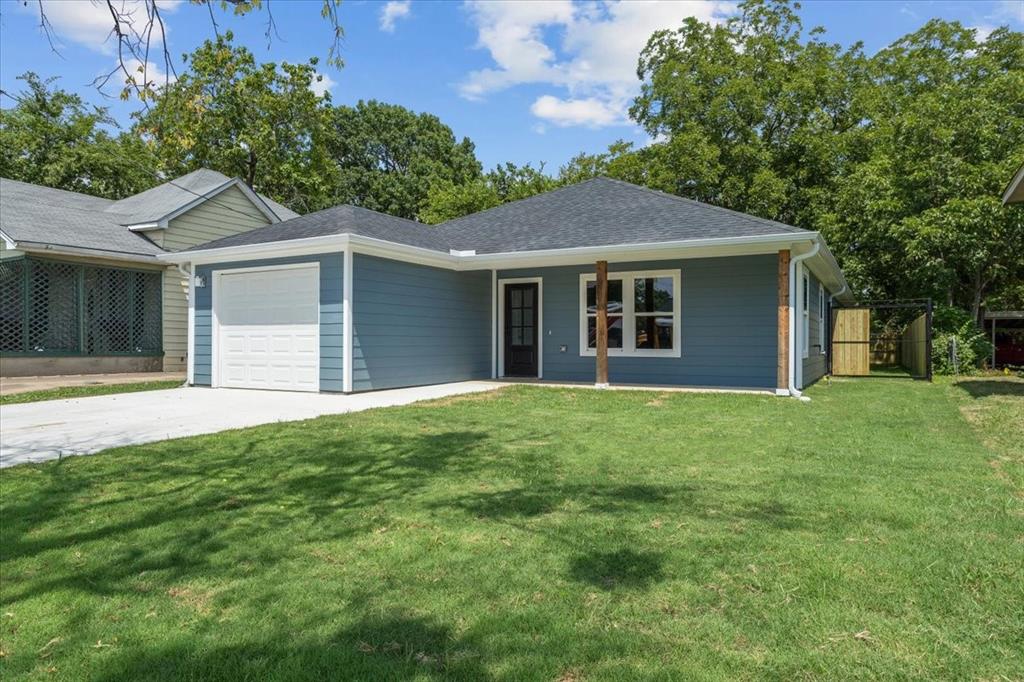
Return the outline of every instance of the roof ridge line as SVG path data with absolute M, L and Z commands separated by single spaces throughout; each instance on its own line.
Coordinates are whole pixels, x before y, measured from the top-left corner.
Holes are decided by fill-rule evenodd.
M 760 223 L 770 223 L 801 232 L 811 232 L 809 230 L 778 221 L 748 214 L 743 212 L 677 195 L 615 178 L 604 176 L 598 177 L 635 189 L 641 190 L 655 195 L 677 200 L 685 203 L 692 204 L 705 208 L 709 208 L 736 217 L 740 217 L 751 222 Z
M 436 227 L 446 226 L 471 217 L 476 217 L 503 207 L 527 201 L 542 196 L 547 196 L 601 179 L 612 179 L 602 176 L 596 176 L 579 182 L 560 186 L 550 190 L 500 204 L 486 209 L 461 216 L 436 224 Z

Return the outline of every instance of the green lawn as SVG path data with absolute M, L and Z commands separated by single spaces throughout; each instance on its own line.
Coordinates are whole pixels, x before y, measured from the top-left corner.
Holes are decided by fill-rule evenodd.
M 0 405 L 5 405 L 52 400 L 144 391 L 169 389 L 181 386 L 183 382 L 179 380 L 163 380 L 132 383 L 90 385 L 65 387 L 5 395 L 0 396 Z
M 612 392 L 516 386 L 494 393 L 128 448 L 3 471 L 0 540 L 0 677 L 52 679 L 499 679 L 503 680 L 960 678 L 1021 679 L 1024 661 L 1024 381 L 979 379 L 962 385 L 869 379 L 822 383 L 808 390 L 812 403 L 749 395 Z

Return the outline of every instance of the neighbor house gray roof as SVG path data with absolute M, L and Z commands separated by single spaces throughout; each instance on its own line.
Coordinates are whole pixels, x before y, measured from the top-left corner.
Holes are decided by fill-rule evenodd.
M 123 216 L 121 224 L 134 225 L 156 222 L 195 202 L 196 200 L 219 191 L 236 180 L 216 171 L 203 168 L 115 202 L 109 206 L 108 211 Z M 296 217 L 298 214 L 257 194 L 257 196 L 281 221 Z
M 287 241 L 306 238 L 345 234 L 355 234 L 401 244 L 439 251 L 448 252 L 449 247 L 438 228 L 351 205 L 340 205 L 279 223 L 215 240 L 186 250 L 189 251 Z
M 444 252 L 473 250 L 480 254 L 529 251 L 606 245 L 660 243 L 688 240 L 785 234 L 806 232 L 799 228 L 698 202 L 609 178 L 596 178 L 433 226 L 425 225 L 350 206 L 340 206 L 204 244 L 189 250 L 197 250 L 264 243 L 330 235 L 355 234 Z
M 106 211 L 114 201 L 7 179 L 0 179 L 0 230 L 15 242 L 33 245 L 83 249 L 102 254 L 125 254 L 135 256 L 153 256 L 164 251 L 144 236 L 131 232 L 119 223 L 120 215 Z
M 124 226 L 160 220 L 233 179 L 216 172 L 203 169 L 167 182 L 126 199 L 115 201 L 13 180 L 0 178 L 0 230 L 13 241 L 29 246 L 83 249 L 100 255 L 113 254 L 147 258 L 165 251 L 144 236 L 129 230 Z M 271 211 L 284 220 L 299 215 L 264 198 Z

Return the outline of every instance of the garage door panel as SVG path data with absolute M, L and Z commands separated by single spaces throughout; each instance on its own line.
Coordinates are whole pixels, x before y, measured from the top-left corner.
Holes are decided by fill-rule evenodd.
M 228 387 L 315 391 L 319 389 L 319 274 L 315 267 L 222 274 L 218 294 L 218 312 L 220 348 L 221 385 Z

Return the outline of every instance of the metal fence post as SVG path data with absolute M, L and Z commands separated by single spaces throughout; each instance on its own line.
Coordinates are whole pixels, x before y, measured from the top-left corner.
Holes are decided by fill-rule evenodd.
M 933 381 L 933 365 L 932 352 L 933 332 L 932 328 L 933 320 L 933 302 L 931 298 L 928 298 L 926 312 L 926 347 L 925 351 L 926 359 L 926 375 L 929 382 Z

